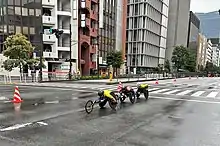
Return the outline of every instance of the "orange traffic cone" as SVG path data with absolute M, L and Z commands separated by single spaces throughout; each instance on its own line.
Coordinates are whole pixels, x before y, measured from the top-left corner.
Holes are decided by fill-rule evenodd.
M 24 100 L 21 99 L 19 89 L 17 85 L 15 88 L 15 90 L 13 100 L 12 102 L 15 103 L 20 103 Z
M 159 84 L 158 80 L 157 78 L 155 84 Z

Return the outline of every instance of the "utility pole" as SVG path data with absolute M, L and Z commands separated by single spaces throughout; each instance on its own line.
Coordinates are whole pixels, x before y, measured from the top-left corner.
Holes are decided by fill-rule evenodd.
M 70 33 L 70 37 L 69 41 L 70 45 L 70 55 L 69 59 L 70 57 L 69 64 L 70 62 L 69 75 L 69 80 L 71 80 L 72 76 L 72 40 L 71 42 L 72 37 L 71 24 L 69 25 Z
M 42 22 L 41 23 L 41 27 L 40 31 L 41 29 L 40 33 L 41 41 L 40 54 L 40 70 L 39 75 L 40 79 L 39 82 L 42 82 L 43 80 L 42 74 L 43 60 L 43 36 L 44 32 L 43 27 L 43 22 Z M 42 13 L 43 11 L 43 7 L 41 11 Z M 42 18 L 41 20 L 42 21 Z

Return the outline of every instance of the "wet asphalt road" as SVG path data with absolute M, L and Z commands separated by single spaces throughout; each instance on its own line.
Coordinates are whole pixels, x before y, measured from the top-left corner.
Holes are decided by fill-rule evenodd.
M 21 111 L 15 112 L 11 103 L 11 108 L 0 113 L 0 145 L 7 146 L 67 146 L 154 146 L 220 146 L 220 100 L 195 98 L 188 96 L 164 95 L 156 94 L 151 94 L 151 98 L 146 102 L 144 99 L 138 100 L 136 104 L 132 105 L 128 101 L 120 106 L 117 112 L 111 111 L 108 106 L 104 109 L 95 108 L 93 113 L 87 115 L 84 111 L 83 107 L 86 101 L 91 98 L 96 98 L 91 96 L 69 100 L 64 100 L 59 103 L 47 103 L 36 105 L 25 106 L 21 105 Z M 49 96 L 48 99 L 52 99 L 52 97 L 57 96 L 57 98 L 76 97 L 81 94 L 80 91 L 67 90 L 55 88 L 54 91 L 52 88 L 48 89 L 35 88 L 28 90 L 33 93 L 31 98 L 35 96 L 43 96 L 45 92 Z M 189 85 L 198 85 L 189 88 L 207 89 L 208 86 L 218 86 L 220 82 L 214 79 L 207 79 L 205 80 L 189 80 L 180 82 Z M 29 123 L 27 126 L 8 129 L 6 128 L 16 124 L 24 124 Z M 0 106 L 9 107 L 9 103 L 5 104 L 1 103 Z M 27 98 L 27 95 L 23 93 L 24 97 Z M 24 90 L 29 88 L 24 86 Z M 8 94 L 4 93 L 5 97 Z M 215 88 L 217 91 L 219 88 Z

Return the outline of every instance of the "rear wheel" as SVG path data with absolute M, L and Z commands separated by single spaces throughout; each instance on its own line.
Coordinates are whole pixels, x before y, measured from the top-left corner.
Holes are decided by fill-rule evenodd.
M 117 102 L 114 102 L 112 100 L 108 100 L 109 106 L 110 106 L 112 110 L 116 110 L 117 106 Z M 117 101 L 117 99 L 115 100 Z
M 93 110 L 93 106 L 94 104 L 92 100 L 91 100 L 87 101 L 87 103 L 85 105 L 85 110 L 89 115 Z
M 147 101 L 149 97 L 149 91 L 147 89 L 144 93 L 144 96 Z
M 130 94 L 129 92 L 129 99 L 132 104 L 136 103 L 135 102 L 135 95 L 132 91 Z

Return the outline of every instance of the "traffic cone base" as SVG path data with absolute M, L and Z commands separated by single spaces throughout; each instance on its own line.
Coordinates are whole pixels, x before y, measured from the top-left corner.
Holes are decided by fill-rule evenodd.
M 15 103 L 20 103 L 24 100 L 21 99 L 19 89 L 17 85 L 15 88 L 14 96 L 12 102 Z
M 156 80 L 155 84 L 159 84 L 158 80 Z

